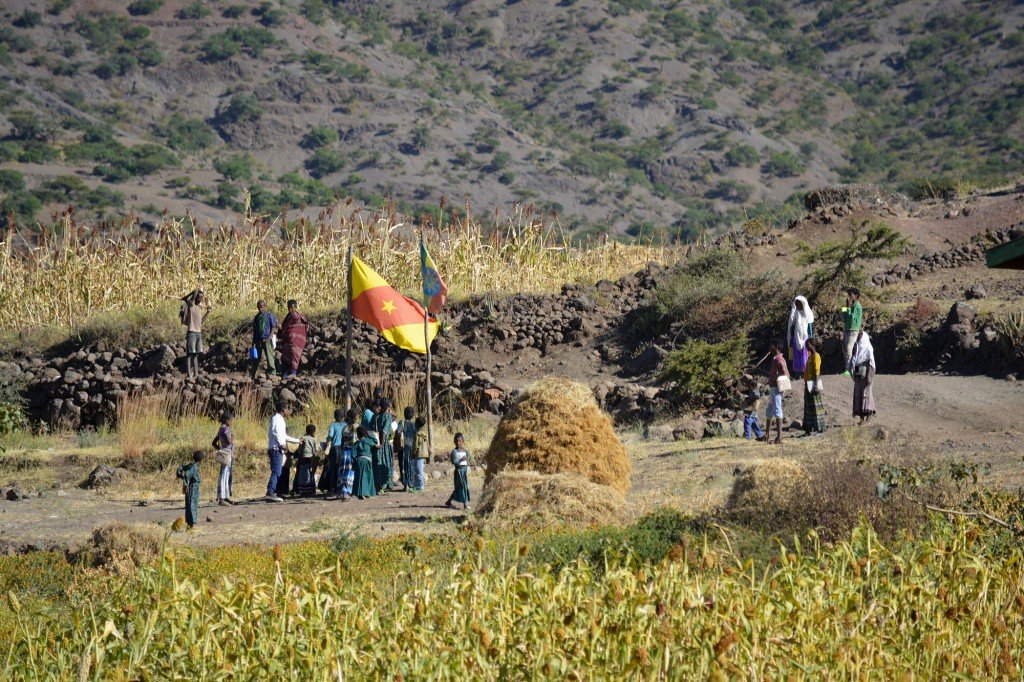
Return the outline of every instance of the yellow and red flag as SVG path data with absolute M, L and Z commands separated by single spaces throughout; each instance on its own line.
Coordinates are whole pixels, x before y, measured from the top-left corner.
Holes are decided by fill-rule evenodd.
M 402 295 L 392 287 L 377 273 L 358 257 L 352 257 L 352 316 L 376 327 L 389 342 L 412 352 L 425 354 L 429 343 L 435 338 L 438 332 L 438 323 L 431 319 L 426 326 L 427 338 L 425 338 L 424 309 L 419 303 Z

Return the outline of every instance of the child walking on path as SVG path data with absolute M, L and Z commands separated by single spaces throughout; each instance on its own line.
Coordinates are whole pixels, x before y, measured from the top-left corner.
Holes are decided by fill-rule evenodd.
M 780 378 L 785 376 L 788 381 L 790 377 L 786 361 L 782 353 L 782 343 L 778 339 L 772 342 L 771 350 L 772 358 L 768 377 L 771 388 L 768 406 L 766 412 L 766 428 L 770 437 L 773 420 L 776 428 L 776 436 L 770 443 L 781 445 L 783 413 L 783 390 L 780 386 Z
M 451 452 L 450 458 L 454 467 L 454 491 L 444 506 L 455 509 L 453 502 L 463 503 L 464 509 L 469 510 L 470 494 L 468 483 L 468 465 L 469 455 L 464 446 L 464 438 L 462 433 L 455 433 L 455 447 Z
M 221 425 L 212 445 L 217 452 L 216 458 L 221 467 L 218 479 L 217 494 L 218 505 L 224 506 L 235 504 L 231 497 L 232 475 L 234 444 L 231 428 L 233 417 L 230 413 L 226 412 L 221 415 Z
M 176 476 L 183 481 L 183 490 L 185 497 L 185 518 L 188 528 L 193 528 L 197 522 L 200 490 L 200 473 L 199 464 L 204 457 L 204 452 L 198 451 L 193 453 L 192 462 L 178 467 Z

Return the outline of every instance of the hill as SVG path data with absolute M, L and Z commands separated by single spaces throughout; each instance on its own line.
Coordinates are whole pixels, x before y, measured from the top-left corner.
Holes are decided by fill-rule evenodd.
M 5 4 L 0 30 L 0 63 L 6 75 L 0 87 L 0 183 L 4 210 L 25 224 L 71 202 L 80 210 L 111 216 L 131 210 L 145 219 L 167 211 L 218 220 L 243 207 L 246 187 L 257 212 L 323 207 L 344 196 L 378 207 L 389 196 L 407 213 L 434 212 L 441 196 L 502 212 L 518 201 L 561 214 L 561 224 L 582 234 L 685 237 L 762 212 L 780 220 L 791 215 L 794 194 L 834 180 L 881 180 L 919 195 L 938 194 L 1023 169 L 1024 7 L 1018 3 L 898 1 L 780 3 L 776 0 L 713 0 L 704 3 L 645 0 L 541 0 L 415 3 L 320 0 L 245 2 L 54 0 L 46 4 L 17 0 Z

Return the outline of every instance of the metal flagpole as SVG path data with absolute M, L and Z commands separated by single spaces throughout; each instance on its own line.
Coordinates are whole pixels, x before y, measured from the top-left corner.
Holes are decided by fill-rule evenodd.
M 345 369 L 345 394 L 346 410 L 351 409 L 352 403 L 351 362 L 353 330 L 352 297 L 352 280 L 353 248 L 350 242 L 348 249 L 347 256 L 347 311 L 346 334 Z

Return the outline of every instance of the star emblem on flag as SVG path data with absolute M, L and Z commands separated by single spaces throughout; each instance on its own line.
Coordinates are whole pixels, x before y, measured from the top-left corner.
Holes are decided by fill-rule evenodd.
M 396 309 L 393 300 L 385 300 L 383 302 L 381 310 L 389 314 L 393 313 Z

